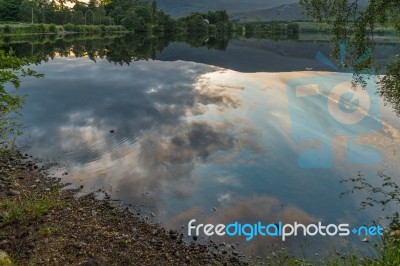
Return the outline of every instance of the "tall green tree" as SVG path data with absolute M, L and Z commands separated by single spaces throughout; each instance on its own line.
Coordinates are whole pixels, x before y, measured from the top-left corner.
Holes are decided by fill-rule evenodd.
M 0 0 L 0 21 L 17 21 L 19 17 L 19 9 L 22 2 L 22 0 Z
M 89 9 L 85 14 L 85 24 L 88 25 L 93 25 L 94 23 L 94 15 L 93 11 Z
M 73 12 L 72 15 L 72 23 L 78 25 L 83 25 L 85 23 L 84 18 L 83 12 L 79 10 L 80 11 Z

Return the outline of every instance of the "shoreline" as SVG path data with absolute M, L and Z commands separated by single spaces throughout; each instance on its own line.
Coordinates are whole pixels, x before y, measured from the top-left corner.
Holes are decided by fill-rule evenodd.
M 72 265 L 126 265 L 139 263 L 143 265 L 156 265 L 161 262 L 165 265 L 241 265 L 247 264 L 239 259 L 236 252 L 232 255 L 221 249 L 220 252 L 211 251 L 211 246 L 203 245 L 194 242 L 186 243 L 183 239 L 183 235 L 176 230 L 167 230 L 158 225 L 147 221 L 124 209 L 114 207 L 110 198 L 96 199 L 93 193 L 78 198 L 76 194 L 82 189 L 65 189 L 66 185 L 60 184 L 60 178 L 46 175 L 37 163 L 34 158 L 16 151 L 12 154 L 9 150 L 1 152 L 0 174 L 0 250 L 5 251 L 15 265 L 49 264 Z

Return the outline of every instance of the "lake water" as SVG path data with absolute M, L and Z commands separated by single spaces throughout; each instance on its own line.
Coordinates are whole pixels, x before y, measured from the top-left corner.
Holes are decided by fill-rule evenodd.
M 374 94 L 372 81 L 368 91 L 352 91 L 350 83 L 352 76 L 348 73 L 336 73 L 332 67 L 314 59 L 318 51 L 329 56 L 330 43 L 319 41 L 236 39 L 210 47 L 195 47 L 182 42 L 145 43 L 149 41 L 121 37 L 116 39 L 74 40 L 58 40 L 50 44 L 15 43 L 10 45 L 23 55 L 39 55 L 47 61 L 32 67 L 46 77 L 42 79 L 24 78 L 21 92 L 27 95 L 22 112 L 25 132 L 20 141 L 30 154 L 52 161 L 57 161 L 69 166 L 69 175 L 62 177 L 64 182 L 71 182 L 76 186 L 85 185 L 85 192 L 104 190 L 114 198 L 133 205 L 131 210 L 158 222 L 169 228 L 180 228 L 185 234 L 188 221 L 195 219 L 200 223 L 226 224 L 238 221 L 245 223 L 277 223 L 347 223 L 354 227 L 368 225 L 385 213 L 375 208 L 360 210 L 359 202 L 367 196 L 361 193 L 340 197 L 341 193 L 352 188 L 351 184 L 339 183 L 343 179 L 355 177 L 360 171 L 368 181 L 375 184 L 379 181 L 378 172 L 382 171 L 398 179 L 399 175 L 400 122 L 393 110 Z M 238 249 L 246 254 L 265 255 L 271 245 L 288 247 L 292 253 L 310 256 L 315 254 L 328 255 L 334 252 L 334 248 L 355 249 L 361 252 L 371 252 L 373 246 L 360 241 L 365 237 L 352 236 L 344 238 L 292 237 L 283 243 L 279 238 L 257 237 L 247 243 L 243 237 L 211 239 L 228 243 L 240 242 Z M 375 56 L 379 61 L 395 51 L 395 44 L 382 44 Z M 353 93 L 353 98 L 341 102 L 342 96 Z M 357 101 L 356 107 L 347 105 Z M 207 241 L 203 236 L 199 241 Z

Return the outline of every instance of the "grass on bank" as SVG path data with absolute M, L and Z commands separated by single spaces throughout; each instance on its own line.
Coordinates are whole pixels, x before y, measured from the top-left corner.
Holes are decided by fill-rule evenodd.
M 390 233 L 383 239 L 382 244 L 376 244 L 372 247 L 376 250 L 376 256 L 368 257 L 362 257 L 351 253 L 344 255 L 338 253 L 330 258 L 308 259 L 296 258 L 289 255 L 288 254 L 287 250 L 283 249 L 271 252 L 270 254 L 264 262 L 268 266 L 282 265 L 291 266 L 315 266 L 319 265 L 330 266 L 396 266 L 400 265 L 400 243 L 399 238 L 395 238 L 389 235 Z
M 58 200 L 58 194 L 56 190 L 54 190 L 44 194 L 34 194 L 28 197 L 7 197 L 0 201 L 0 224 L 7 225 L 7 224 L 28 222 L 37 221 L 41 219 L 53 209 L 61 204 Z

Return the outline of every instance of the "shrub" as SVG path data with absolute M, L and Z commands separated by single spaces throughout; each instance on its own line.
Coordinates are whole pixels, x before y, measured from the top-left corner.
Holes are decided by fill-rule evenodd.
M 50 24 L 48 28 L 48 31 L 52 33 L 57 33 L 58 31 L 57 26 L 54 24 Z
M 5 25 L 4 29 L 4 33 L 9 34 L 12 32 L 12 29 L 10 25 Z
M 69 32 L 73 32 L 76 31 L 76 28 L 74 24 L 69 23 L 65 25 L 64 26 L 64 30 Z

